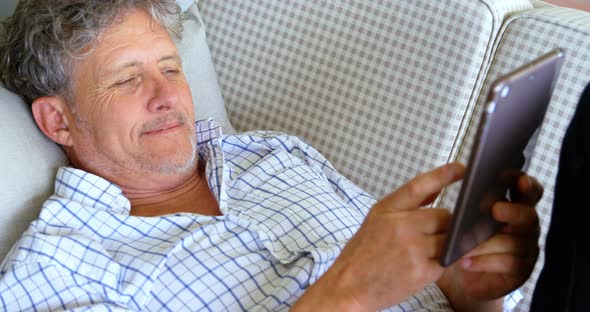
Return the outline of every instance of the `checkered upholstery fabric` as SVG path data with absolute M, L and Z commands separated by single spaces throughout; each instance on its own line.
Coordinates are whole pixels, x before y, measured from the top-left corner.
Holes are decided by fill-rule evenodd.
M 528 0 L 444 1 L 419 0 L 341 1 L 223 1 L 201 0 L 199 6 L 207 28 L 208 40 L 232 124 L 239 131 L 258 129 L 280 130 L 303 137 L 322 152 L 344 175 L 376 197 L 381 197 L 419 173 L 445 163 L 451 158 L 465 121 L 470 112 L 489 61 L 489 52 L 502 21 L 509 12 L 530 8 Z
M 553 200 L 554 185 L 558 167 L 559 155 L 562 139 L 585 85 L 590 81 L 590 18 L 588 14 L 572 9 L 546 7 L 515 15 L 507 21 L 500 35 L 500 39 L 497 45 L 493 63 L 482 91 L 464 144 L 458 158 L 464 161 L 468 158 L 479 115 L 483 106 L 488 87 L 495 78 L 557 47 L 563 48 L 566 52 L 566 59 L 537 142 L 530 165 L 529 174 L 538 177 L 545 188 L 545 194 L 538 207 L 542 225 L 541 242 L 542 247 L 548 228 Z M 515 311 L 527 311 L 534 286 L 543 262 L 542 254 L 531 279 L 522 288 L 525 298 Z M 450 207 L 454 203 L 458 192 L 458 187 L 454 187 L 446 195 L 442 202 Z

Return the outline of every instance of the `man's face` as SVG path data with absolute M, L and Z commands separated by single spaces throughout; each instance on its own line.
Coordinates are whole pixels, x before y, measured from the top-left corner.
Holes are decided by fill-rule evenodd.
M 156 23 L 144 11 L 132 11 L 122 16 L 122 21 L 107 28 L 100 37 L 95 48 L 87 58 L 75 64 L 73 79 L 74 98 L 72 119 L 77 121 L 70 126 L 72 143 L 68 153 L 74 164 L 88 171 L 107 177 L 131 173 L 147 177 L 192 172 L 195 168 L 195 152 L 194 115 L 191 94 L 181 67 L 181 63 L 176 47 L 165 29 Z

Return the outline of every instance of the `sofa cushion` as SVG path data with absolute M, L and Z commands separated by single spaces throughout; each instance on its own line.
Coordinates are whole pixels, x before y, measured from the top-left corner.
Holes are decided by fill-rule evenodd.
M 0 216 L 0 260 L 32 220 L 36 218 L 43 202 L 53 191 L 53 181 L 58 167 L 68 163 L 66 156 L 58 146 L 47 139 L 36 127 L 29 108 L 18 96 L 0 87 L 0 105 L 3 109 L 0 119 L 0 144 L 2 151 L 0 158 L 0 205 L 2 212 Z
M 224 133 L 233 133 L 235 132 L 227 116 L 222 95 L 217 76 L 206 39 L 205 25 L 203 23 L 196 3 L 187 9 L 184 15 L 183 26 L 184 27 L 182 40 L 177 44 L 183 63 L 183 68 L 191 89 L 195 108 L 196 118 L 199 119 L 211 118 L 221 125 Z
M 490 59 L 489 52 L 503 20 L 510 12 L 531 8 L 529 0 L 429 1 L 388 0 L 384 1 L 225 1 L 201 0 L 199 4 L 208 32 L 209 43 L 232 124 L 239 130 L 266 129 L 283 131 L 301 136 L 322 152 L 343 174 L 375 196 L 380 197 L 419 173 L 449 161 L 459 144 L 465 118 L 469 116 Z
M 36 218 L 42 204 L 53 191 L 54 178 L 58 167 L 69 164 L 62 150 L 43 136 L 36 126 L 27 105 L 19 97 L 0 87 L 0 106 L 4 108 L 0 118 L 0 144 L 3 148 L 0 158 L 0 206 L 2 210 L 0 217 L 0 259 L 3 259 L 8 250 L 32 220 Z M 183 39 L 177 43 L 183 61 L 183 65 L 193 96 L 197 119 L 212 118 L 222 125 L 224 132 L 234 132 L 227 117 L 210 54 L 206 41 L 204 26 L 201 21 L 197 7 L 193 5 L 185 14 Z
M 535 147 L 533 151 L 528 173 L 538 178 L 545 188 L 544 195 L 537 208 L 541 221 L 541 234 L 540 245 L 543 247 L 550 220 L 554 194 L 554 189 L 562 140 L 584 87 L 590 80 L 590 14 L 577 10 L 554 7 L 545 7 L 514 15 L 507 20 L 499 35 L 499 39 L 494 48 L 494 59 L 478 101 L 466 138 L 458 158 L 464 161 L 468 159 L 479 116 L 485 104 L 485 98 L 490 85 L 494 79 L 555 48 L 561 48 L 565 50 L 566 57 Z M 523 287 L 524 299 L 515 311 L 527 311 L 534 286 L 543 263 L 543 253 L 541 253 L 537 266 L 530 279 Z M 444 194 L 443 203 L 450 206 L 455 202 L 459 187 L 453 187 Z

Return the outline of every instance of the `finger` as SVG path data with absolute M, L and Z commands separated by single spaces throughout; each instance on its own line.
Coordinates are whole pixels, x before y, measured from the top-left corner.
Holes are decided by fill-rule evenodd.
M 471 257 L 495 254 L 511 254 L 519 256 L 525 256 L 537 254 L 538 247 L 536 239 L 532 239 L 528 237 L 510 235 L 508 234 L 497 234 L 481 244 L 476 248 L 468 253 L 466 257 Z
M 440 193 L 441 192 L 437 192 L 431 195 L 425 200 L 421 203 L 418 205 L 422 207 L 427 206 L 433 203 L 436 199 Z
M 446 186 L 462 178 L 465 170 L 464 166 L 458 163 L 452 163 L 440 167 L 416 177 L 398 189 L 398 190 L 384 198 L 381 202 L 387 209 L 396 210 L 403 210 L 416 209 L 422 203 L 428 201 L 428 199 L 440 192 Z
M 448 229 L 452 216 L 451 212 L 447 209 L 443 208 L 425 208 L 410 212 L 408 216 L 408 222 L 412 222 L 417 230 L 424 234 L 445 233 Z
M 535 178 L 525 175 L 519 177 L 517 184 L 517 189 L 519 193 L 519 198 L 518 202 L 524 204 L 535 205 L 539 202 L 543 195 L 544 190 L 541 184 Z
M 498 222 L 506 223 L 513 233 L 524 233 L 536 234 L 539 230 L 539 220 L 538 215 L 533 206 L 529 205 L 505 202 L 496 202 L 492 208 L 492 215 Z
M 474 257 L 465 257 L 460 260 L 460 266 L 465 270 L 471 272 L 498 273 L 512 275 L 521 275 L 529 269 L 531 262 L 536 261 L 536 257 L 528 257 L 524 258 L 506 254 L 492 254 L 494 255 L 489 255 Z

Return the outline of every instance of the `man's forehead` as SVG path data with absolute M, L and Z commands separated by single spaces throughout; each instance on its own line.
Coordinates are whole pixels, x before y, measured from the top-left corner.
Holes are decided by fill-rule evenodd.
M 160 25 L 154 22 L 150 15 L 144 11 L 134 10 L 123 14 L 124 21 L 118 21 L 104 30 L 97 41 L 92 52 L 84 62 L 94 63 L 96 70 L 105 73 L 109 73 L 127 68 L 143 66 L 146 60 L 160 62 L 168 61 L 182 63 L 176 47 L 169 33 Z
M 112 71 L 120 71 L 125 69 L 126 68 L 142 67 L 143 63 L 139 61 L 135 60 L 123 60 L 110 65 Z M 156 60 L 157 63 L 171 62 L 181 64 L 181 60 L 179 55 L 177 54 L 179 53 L 172 53 L 161 57 Z

